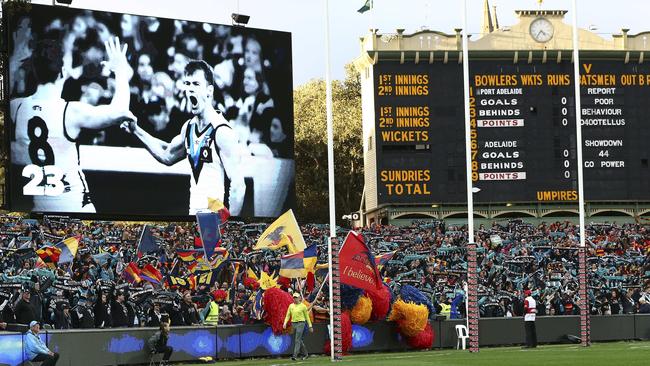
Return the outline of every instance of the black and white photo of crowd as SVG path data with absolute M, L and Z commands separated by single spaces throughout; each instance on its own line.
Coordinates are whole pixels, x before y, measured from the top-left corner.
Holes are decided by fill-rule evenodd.
M 106 59 L 104 43 L 115 36 L 128 45 L 128 60 L 134 72 L 129 82 L 131 93 L 130 109 L 138 117 L 138 124 L 153 136 L 168 142 L 179 133 L 182 126 L 190 117 L 187 101 L 182 98 L 182 78 L 185 65 L 191 60 L 203 60 L 213 67 L 215 79 L 214 107 L 225 115 L 237 132 L 242 149 L 251 156 L 257 156 L 293 159 L 292 85 L 291 74 L 291 42 L 289 33 L 144 16 L 65 8 L 33 7 L 30 16 L 14 16 L 9 37 L 9 77 L 8 90 L 10 98 L 27 96 L 33 93 L 37 86 L 30 72 L 30 59 L 34 43 L 41 37 L 58 35 L 64 55 L 64 67 L 69 75 L 64 85 L 62 96 L 66 101 L 81 101 L 92 105 L 109 104 L 114 90 L 114 80 L 107 69 L 102 67 L 102 61 Z M 141 142 L 116 126 L 104 130 L 87 132 L 80 139 L 80 144 L 93 145 L 142 147 Z

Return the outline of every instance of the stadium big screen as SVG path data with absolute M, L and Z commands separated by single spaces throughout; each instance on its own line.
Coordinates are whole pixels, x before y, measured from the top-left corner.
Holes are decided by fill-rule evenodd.
M 548 202 L 577 201 L 577 173 L 573 65 L 570 61 L 528 62 L 513 63 L 512 58 L 496 60 L 470 59 L 470 94 L 472 177 L 476 202 Z M 455 61 L 450 63 L 401 64 L 394 62 L 380 62 L 374 66 L 378 186 L 379 203 L 416 203 L 465 202 L 465 152 L 462 65 Z M 649 180 L 650 130 L 647 123 L 650 107 L 650 65 L 619 61 L 581 59 L 581 91 L 585 189 L 586 199 L 594 201 L 650 200 Z
M 90 217 L 103 215 L 185 217 L 207 208 L 208 198 L 222 200 L 235 216 L 256 217 L 275 217 L 294 205 L 294 154 L 291 34 L 284 32 L 70 8 L 33 5 L 27 10 L 13 11 L 5 20 L 9 61 L 7 90 L 10 100 L 9 119 L 5 124 L 9 141 L 10 165 L 7 185 L 9 206 L 13 210 L 52 213 L 75 213 Z

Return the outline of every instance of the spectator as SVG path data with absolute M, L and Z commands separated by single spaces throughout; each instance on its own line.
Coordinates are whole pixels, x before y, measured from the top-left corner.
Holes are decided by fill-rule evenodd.
M 236 325 L 246 324 L 247 322 L 247 318 L 245 314 L 243 306 L 237 306 L 237 307 L 234 312 L 234 314 L 232 318 L 232 324 L 238 324 Z
M 613 289 L 611 292 L 611 298 L 609 301 L 609 305 L 611 312 L 611 314 L 616 315 L 621 313 L 621 307 L 619 299 L 620 299 L 620 295 L 618 289 Z
M 639 299 L 639 313 L 644 314 L 650 314 L 650 302 L 649 304 L 645 297 L 643 297 Z
M 33 306 L 30 301 L 31 297 L 31 290 L 27 289 L 22 292 L 21 299 L 17 303 L 15 309 L 15 314 L 16 322 L 20 324 L 29 324 L 36 319 L 35 311 Z
M 125 302 L 125 292 L 121 290 L 116 294 L 116 298 L 111 302 L 111 309 L 112 327 L 116 328 L 121 327 L 129 327 L 129 319 L 130 317 L 128 309 Z
M 206 306 L 203 310 L 202 314 L 204 319 L 204 325 L 216 326 L 219 322 L 220 317 L 219 312 L 220 314 L 220 308 L 213 294 L 213 297 Z
M 106 292 L 102 291 L 94 307 L 94 319 L 96 328 L 101 328 L 110 327 L 112 324 L 112 318 L 110 312 L 110 305 L 108 301 L 108 296 Z
M 43 297 L 40 291 L 40 284 L 38 281 L 34 281 L 34 286 L 30 293 L 31 293 L 30 299 L 29 301 L 32 306 L 34 310 L 34 316 L 35 316 L 33 320 L 35 320 L 40 323 L 43 321 L 43 306 L 44 302 Z
M 60 306 L 61 310 L 56 310 L 55 315 L 55 329 L 73 329 L 72 322 L 72 318 L 70 314 L 70 306 L 66 303 L 64 303 Z
M 192 297 L 190 291 L 186 291 L 183 296 L 183 301 L 181 304 L 181 311 L 186 325 L 196 325 L 200 323 L 198 312 L 196 304 L 192 302 Z
M 622 302 L 623 312 L 623 314 L 634 314 L 635 310 L 635 303 L 631 296 L 632 294 L 630 290 L 629 290 L 624 293 L 624 294 Z
M 43 341 L 39 338 L 40 327 L 39 323 L 35 321 L 31 321 L 29 324 L 30 328 L 26 333 L 24 343 L 26 356 L 31 361 L 42 362 L 41 366 L 54 366 L 58 361 L 60 355 L 49 350 Z
M 154 302 L 153 306 L 150 311 L 148 317 L 148 319 L 146 325 L 149 327 L 159 327 L 161 323 L 161 319 L 163 315 L 161 312 L 160 307 L 160 303 L 156 302 Z
M 222 324 L 226 325 L 228 324 L 232 324 L 232 314 L 227 305 L 223 305 L 221 308 L 219 315 L 219 324 Z
M 94 317 L 92 312 L 90 308 L 88 307 L 87 300 L 80 300 L 75 309 L 71 312 L 72 320 L 72 324 L 74 328 L 79 329 L 89 329 L 94 328 L 95 324 Z

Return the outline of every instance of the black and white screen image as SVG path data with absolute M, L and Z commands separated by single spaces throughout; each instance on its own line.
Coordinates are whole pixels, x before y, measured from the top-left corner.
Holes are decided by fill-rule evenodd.
M 32 5 L 30 9 L 17 12 L 6 18 L 9 65 L 8 69 L 9 121 L 5 124 L 10 141 L 10 166 L 7 186 L 10 209 L 22 211 L 72 213 L 87 215 L 159 216 L 182 217 L 207 208 L 209 199 L 221 200 L 235 217 L 275 217 L 294 205 L 294 154 L 291 33 L 170 19 L 67 8 Z

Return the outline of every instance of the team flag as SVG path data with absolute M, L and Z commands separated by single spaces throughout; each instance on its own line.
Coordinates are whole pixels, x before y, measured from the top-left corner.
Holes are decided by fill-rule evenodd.
M 260 288 L 256 294 L 255 297 L 253 305 L 253 310 L 252 314 L 254 319 L 261 320 L 262 318 L 263 306 L 262 302 L 263 298 L 264 290 Z
M 123 271 L 122 273 L 122 277 L 128 282 L 132 284 L 139 283 L 143 280 L 140 276 L 140 271 L 138 267 L 135 262 L 130 262 Z
M 317 242 L 312 242 L 312 244 L 307 247 L 304 251 L 304 263 L 306 274 L 314 273 L 318 258 L 317 253 Z
M 257 275 L 253 270 L 252 268 L 248 268 L 247 271 L 247 277 L 251 278 L 257 281 L 259 280 L 258 276 Z
M 39 257 L 37 257 L 35 265 L 35 268 L 39 269 L 42 268 L 47 268 L 47 266 L 45 262 Z
M 197 281 L 196 276 L 193 274 L 187 278 L 187 280 L 188 286 L 190 290 L 194 290 L 196 289 Z
M 160 284 L 162 280 L 163 277 L 160 271 L 150 264 L 146 264 L 141 271 L 140 276 L 143 279 L 155 284 Z
M 264 248 L 275 250 L 280 248 L 286 246 L 290 254 L 295 254 L 304 250 L 306 245 L 299 226 L 291 209 L 282 215 L 263 232 L 253 250 L 265 249 Z
M 381 288 L 382 284 L 380 275 L 375 264 L 375 261 L 368 247 L 361 236 L 353 231 L 350 231 L 347 236 L 339 252 L 340 274 L 340 282 L 359 288 L 369 290 L 373 290 Z
M 80 236 L 72 237 L 63 240 L 55 246 L 61 250 L 58 263 L 64 264 L 65 263 L 71 263 L 76 255 L 78 248 L 80 239 Z
M 304 252 L 300 252 L 292 254 L 281 256 L 281 268 L 279 274 L 284 277 L 289 278 L 300 278 L 305 277 L 306 271 L 304 265 Z
M 233 271 L 233 276 L 230 291 L 230 298 L 235 298 L 235 292 L 237 288 L 237 278 L 239 274 L 239 271 L 241 267 L 241 262 L 234 262 L 233 265 L 234 266 Z
M 197 222 L 199 227 L 200 235 L 206 259 L 210 259 L 215 252 L 215 249 L 218 245 L 221 239 L 219 227 L 222 222 L 220 215 L 214 212 L 199 212 L 196 214 Z
M 375 265 L 379 268 L 385 264 L 390 260 L 392 259 L 396 252 L 397 251 L 392 251 L 375 256 Z
M 228 260 L 229 256 L 229 252 L 224 248 L 218 247 L 215 253 L 219 253 L 209 262 L 204 258 L 200 258 L 194 262 L 188 265 L 188 269 L 191 273 L 204 272 L 211 271 L 220 267 L 224 263 Z
M 137 252 L 138 258 L 141 258 L 144 254 L 148 253 L 152 253 L 159 252 L 160 248 L 155 239 L 152 233 L 149 225 L 144 225 L 141 235 L 139 243 Z
M 42 260 L 44 264 L 50 268 L 54 269 L 59 260 L 61 252 L 61 249 L 55 247 L 48 246 L 41 248 L 36 251 L 37 256 Z
M 363 14 L 364 13 L 367 11 L 371 10 L 373 7 L 373 0 L 366 0 L 364 4 L 361 8 L 357 10 L 358 12 Z
M 192 273 L 202 272 L 209 271 L 213 268 L 212 267 L 204 258 L 202 258 L 192 263 L 186 268 Z
M 214 277 L 213 274 L 214 271 L 209 271 L 199 275 L 197 279 L 195 280 L 195 286 L 197 285 L 196 284 L 210 286 L 214 283 L 214 280 L 216 280 L 216 274 Z
M 208 209 L 211 211 L 219 214 L 221 221 L 221 223 L 225 223 L 228 219 L 230 217 L 230 213 L 227 207 L 219 200 L 208 197 Z
M 266 290 L 270 288 L 275 288 L 280 287 L 277 282 L 278 278 L 275 274 L 275 272 L 270 275 L 266 272 L 262 270 L 260 277 L 259 283 L 261 289 Z
M 281 257 L 281 264 L 280 275 L 289 278 L 305 278 L 309 272 L 313 272 L 317 261 L 317 246 L 315 242 L 301 252 L 287 255 Z
M 199 249 L 178 249 L 177 248 L 176 253 L 179 259 L 184 262 L 194 262 L 204 257 L 204 251 Z

